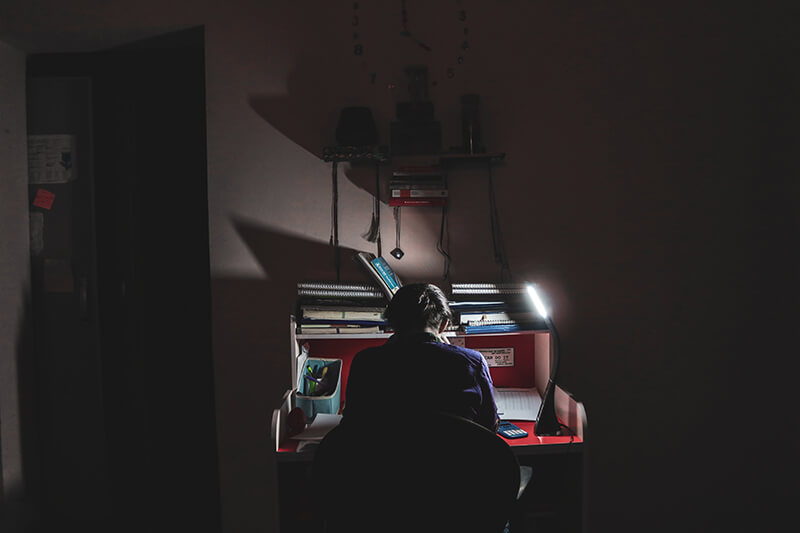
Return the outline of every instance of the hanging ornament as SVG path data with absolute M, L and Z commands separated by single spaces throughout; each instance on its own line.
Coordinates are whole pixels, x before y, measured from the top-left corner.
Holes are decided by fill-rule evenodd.
M 349 30 L 352 34 L 353 42 L 352 54 L 360 59 L 361 65 L 366 72 L 370 85 L 385 85 L 388 90 L 395 90 L 398 86 L 394 83 L 387 83 L 379 79 L 378 72 L 368 64 L 366 57 L 374 52 L 365 45 L 362 39 L 361 25 L 362 15 L 359 2 L 352 2 L 351 26 Z M 469 40 L 468 13 L 461 0 L 455 0 L 455 12 L 457 21 L 461 25 L 462 36 L 452 57 L 452 62 L 439 71 L 448 79 L 453 79 L 466 62 L 466 55 L 471 46 Z M 400 35 L 407 38 L 417 46 L 428 52 L 432 51 L 432 47 L 422 41 L 413 33 L 409 23 L 409 11 L 406 0 L 401 0 L 401 24 Z M 439 81 L 434 78 L 430 81 L 432 87 L 438 86 Z
M 395 223 L 396 241 L 396 247 L 389 253 L 394 257 L 399 260 L 404 256 L 404 252 L 400 247 L 400 207 L 394 207 L 393 211 Z

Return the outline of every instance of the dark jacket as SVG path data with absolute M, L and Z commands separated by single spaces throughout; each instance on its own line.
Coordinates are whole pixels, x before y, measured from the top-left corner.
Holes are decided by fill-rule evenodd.
M 493 395 L 493 385 L 485 359 L 477 351 L 439 342 L 432 334 L 421 332 L 409 335 L 394 334 L 383 346 L 367 348 L 356 354 L 349 371 L 343 415 L 343 422 L 373 423 L 383 418 L 410 417 L 429 411 L 441 411 L 469 419 L 493 431 L 497 428 L 498 417 Z

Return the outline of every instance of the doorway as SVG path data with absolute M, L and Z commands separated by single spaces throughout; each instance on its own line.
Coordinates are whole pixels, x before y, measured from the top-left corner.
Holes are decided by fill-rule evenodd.
M 37 430 L 39 446 L 38 485 L 33 487 L 44 526 L 79 525 L 83 530 L 156 531 L 167 530 L 220 531 L 219 492 L 211 330 L 206 161 L 204 29 L 194 28 L 103 51 L 77 54 L 41 54 L 28 57 L 28 129 L 40 143 L 69 147 L 71 175 L 30 184 L 31 215 L 36 221 L 37 246 L 32 247 L 32 283 L 37 392 Z M 52 202 L 36 202 L 43 195 Z

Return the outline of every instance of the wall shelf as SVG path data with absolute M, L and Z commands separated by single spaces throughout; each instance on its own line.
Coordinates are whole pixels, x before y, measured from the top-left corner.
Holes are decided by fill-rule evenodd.
M 492 162 L 504 161 L 505 153 L 501 152 L 488 152 L 486 153 L 477 153 L 473 154 L 461 153 L 453 153 L 441 154 L 439 157 L 441 163 L 460 162 L 487 161 Z

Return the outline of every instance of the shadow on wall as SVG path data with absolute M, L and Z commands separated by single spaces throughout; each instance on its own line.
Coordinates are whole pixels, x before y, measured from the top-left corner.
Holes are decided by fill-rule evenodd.
M 229 526 L 231 530 L 249 531 L 254 523 L 271 523 L 275 516 L 277 499 L 274 457 L 270 452 L 269 425 L 273 408 L 277 407 L 282 395 L 290 386 L 290 360 L 289 317 L 294 311 L 297 294 L 296 283 L 303 280 L 336 280 L 332 245 L 293 236 L 245 218 L 233 218 L 232 223 L 236 231 L 266 273 L 266 279 L 219 277 L 212 278 L 212 296 L 215 308 L 226 310 L 214 318 L 214 350 L 218 355 L 215 361 L 217 415 L 222 486 L 227 488 Z M 341 280 L 364 282 L 369 280 L 352 259 L 357 250 L 342 247 L 341 252 Z
M 227 397 L 236 404 L 223 409 L 222 423 L 250 424 L 254 420 L 263 419 L 264 412 L 254 418 L 244 414 L 253 407 L 246 391 L 261 390 L 268 394 L 267 405 L 275 405 L 289 384 L 290 369 L 289 316 L 294 313 L 298 281 L 335 281 L 334 250 L 331 245 L 296 237 L 243 218 L 235 218 L 233 226 L 267 275 L 267 279 L 213 278 L 215 305 L 218 309 L 228 309 L 232 311 L 215 319 L 215 348 L 226 354 L 225 358 L 218 358 L 218 364 L 228 367 L 217 372 L 217 376 L 231 376 L 228 390 L 235 394 Z M 371 282 L 352 258 L 358 251 L 341 246 L 341 281 Z M 263 406 L 263 397 L 258 403 Z
M 323 147 L 335 145 L 335 130 L 339 115 L 340 102 L 325 102 L 323 98 L 309 97 L 301 93 L 299 97 L 290 91 L 289 95 L 274 96 L 270 95 L 252 95 L 249 99 L 250 106 L 258 115 L 292 141 L 317 157 L 323 160 Z M 351 163 L 345 171 L 339 170 L 339 177 L 344 176 L 359 188 L 374 196 L 376 194 L 375 165 L 371 163 Z M 379 191 L 381 201 L 388 204 L 388 179 L 382 179 Z M 380 173 L 385 174 L 385 170 Z
M 370 101 L 375 99 L 375 87 L 370 85 L 363 87 L 341 82 L 344 76 L 348 81 L 361 80 L 361 76 L 353 78 L 350 71 L 343 72 L 340 65 L 325 57 L 319 57 L 308 52 L 298 57 L 294 67 L 286 76 L 286 94 L 251 94 L 248 99 L 249 105 L 259 116 L 289 139 L 318 158 L 323 160 L 323 147 L 335 145 L 336 128 L 341 108 L 348 106 L 370 106 L 378 132 L 379 144 L 389 145 L 388 125 L 392 117 L 381 107 Z M 361 189 L 375 196 L 375 165 L 368 163 L 351 164 L 345 173 L 340 169 L 340 176 L 344 176 Z M 388 203 L 388 180 L 382 180 L 386 185 L 380 192 L 382 202 Z M 391 101 L 393 95 L 386 95 Z M 358 93 L 366 88 L 366 93 Z
M 267 392 L 269 406 L 277 402 L 289 384 L 290 369 L 289 316 L 294 313 L 297 294 L 297 283 L 301 281 L 335 281 L 334 250 L 331 245 L 296 237 L 243 218 L 232 221 L 235 229 L 267 275 L 267 279 L 213 278 L 215 305 L 218 309 L 228 309 L 232 311 L 215 319 L 215 345 L 227 357 L 218 359 L 218 364 L 226 366 L 228 371 L 217 372 L 217 376 L 232 376 L 229 390 L 246 395 L 234 400 L 236 404 L 224 410 L 223 424 L 237 420 L 244 425 L 255 419 L 263 419 L 264 412 L 256 418 L 244 415 L 253 406 L 241 403 L 253 400 L 246 397 L 247 391 L 260 390 Z M 358 251 L 341 246 L 341 281 L 372 282 L 352 258 Z
M 336 280 L 333 246 L 327 243 L 306 239 L 264 226 L 259 222 L 238 217 L 233 219 L 233 226 L 271 281 L 288 288 L 295 294 L 297 282 L 305 280 Z M 340 272 L 340 280 L 362 282 L 369 281 L 353 258 L 357 252 L 362 251 L 340 246 L 341 267 Z

